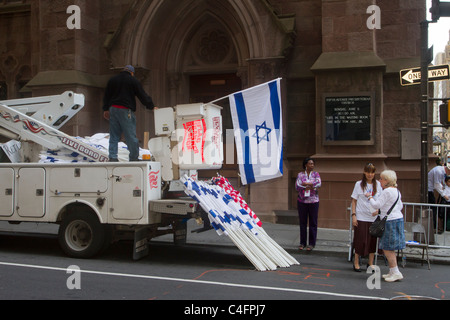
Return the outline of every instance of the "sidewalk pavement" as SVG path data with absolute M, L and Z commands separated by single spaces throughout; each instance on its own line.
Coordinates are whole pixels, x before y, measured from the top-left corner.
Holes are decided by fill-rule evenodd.
M 349 230 L 323 228 L 319 228 L 316 245 L 312 253 L 323 254 L 338 254 L 350 261 L 350 255 L 352 236 Z M 299 231 L 299 226 L 291 224 L 278 224 L 262 221 L 262 227 L 270 237 L 289 253 L 300 253 L 298 249 L 300 236 Z M 220 236 L 213 230 L 200 233 L 193 233 L 191 231 L 202 227 L 196 224 L 195 220 L 191 219 L 188 223 L 187 243 L 195 244 L 226 245 L 234 245 L 228 237 L 224 236 Z M 431 263 L 435 263 L 450 264 L 450 249 L 435 249 L 429 248 L 429 258 Z M 422 253 L 422 249 L 412 248 L 407 248 L 403 251 L 408 260 L 421 260 Z M 166 235 L 166 236 L 155 238 L 155 240 L 172 241 L 172 235 Z M 450 232 L 446 232 L 447 245 L 450 244 Z M 310 254 L 305 249 L 301 254 Z
M 319 228 L 316 245 L 312 253 L 315 254 L 339 254 L 345 259 L 350 259 L 351 234 L 348 230 Z M 298 249 L 300 236 L 299 231 L 299 226 L 291 224 L 278 224 L 262 221 L 262 227 L 269 236 L 283 248 L 290 253 L 300 253 Z M 193 244 L 227 246 L 234 246 L 233 242 L 225 235 L 219 236 L 214 229 L 203 232 L 191 232 L 202 228 L 203 225 L 198 225 L 194 219 L 190 219 L 187 223 L 187 244 Z M 13 232 L 25 232 L 31 234 L 47 234 L 56 235 L 58 232 L 58 225 L 42 223 L 24 223 L 16 225 L 0 221 L 0 231 Z M 450 264 L 450 249 L 436 249 L 430 248 L 429 253 L 430 263 L 437 263 Z M 422 249 L 408 248 L 404 250 L 407 259 L 420 260 L 422 253 Z M 156 241 L 173 242 L 173 237 L 172 233 L 152 239 Z M 446 245 L 450 244 L 450 232 L 446 232 L 439 237 L 446 237 Z M 305 250 L 301 254 L 311 254 Z

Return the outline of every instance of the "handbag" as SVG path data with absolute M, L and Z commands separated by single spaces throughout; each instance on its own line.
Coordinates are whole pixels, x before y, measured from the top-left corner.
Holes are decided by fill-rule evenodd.
M 384 234 L 386 221 L 388 216 L 391 212 L 397 203 L 399 198 L 399 194 L 395 202 L 389 210 L 383 219 L 380 219 L 380 218 L 379 214 L 376 219 L 371 225 L 369 228 L 369 232 L 371 236 L 379 238 Z

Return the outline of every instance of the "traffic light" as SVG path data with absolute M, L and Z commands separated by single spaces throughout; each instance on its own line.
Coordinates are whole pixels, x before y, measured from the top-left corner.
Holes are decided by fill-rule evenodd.
M 450 17 L 450 2 L 442 2 L 439 0 L 432 0 L 432 5 L 430 9 L 430 13 L 432 14 L 432 22 L 436 22 L 438 21 L 440 17 Z
M 447 101 L 439 106 L 439 110 L 440 114 L 439 113 L 440 119 L 440 123 L 444 126 L 449 126 L 450 124 L 450 100 Z

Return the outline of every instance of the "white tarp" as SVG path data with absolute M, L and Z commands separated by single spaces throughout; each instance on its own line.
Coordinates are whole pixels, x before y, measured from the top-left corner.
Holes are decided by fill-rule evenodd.
M 39 163 L 67 163 L 88 162 L 92 161 L 80 154 L 64 148 L 57 150 L 51 150 L 47 149 L 43 150 L 40 154 L 40 159 Z M 109 142 L 109 133 L 98 133 L 90 137 L 77 137 L 75 138 L 108 154 Z M 124 142 L 119 142 L 118 150 L 118 154 L 119 158 L 123 158 L 128 159 L 129 152 L 127 146 Z M 150 151 L 145 149 L 140 148 L 139 153 L 139 158 L 142 159 L 142 155 L 146 154 L 150 154 Z

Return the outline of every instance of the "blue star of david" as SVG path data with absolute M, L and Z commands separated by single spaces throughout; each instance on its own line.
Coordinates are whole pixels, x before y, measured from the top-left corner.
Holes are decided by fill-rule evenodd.
M 257 125 L 256 126 L 256 131 L 254 135 L 252 136 L 257 138 L 257 142 L 258 144 L 262 141 L 264 140 L 269 142 L 269 135 L 273 129 L 267 128 L 266 122 L 264 121 L 261 126 Z M 260 135 L 260 131 L 263 130 L 263 131 Z

